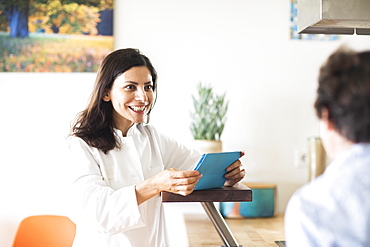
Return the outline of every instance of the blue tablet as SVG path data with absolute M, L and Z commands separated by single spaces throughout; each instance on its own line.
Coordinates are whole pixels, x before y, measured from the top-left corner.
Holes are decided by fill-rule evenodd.
M 198 171 L 203 175 L 196 185 L 194 190 L 200 190 L 205 189 L 218 188 L 223 186 L 226 180 L 227 179 L 223 176 L 227 173 L 226 168 L 233 163 L 239 159 L 241 155 L 240 151 L 235 152 L 227 152 L 213 153 L 203 154 L 197 165 L 193 169 Z

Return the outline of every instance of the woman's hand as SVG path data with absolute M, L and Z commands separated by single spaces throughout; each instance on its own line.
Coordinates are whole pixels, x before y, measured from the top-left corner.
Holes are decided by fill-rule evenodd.
M 193 192 L 195 186 L 198 181 L 202 175 L 197 171 L 180 171 L 173 168 L 163 171 L 155 176 L 154 176 L 152 181 L 155 188 L 160 192 L 165 191 L 186 196 Z
M 180 171 L 172 168 L 163 171 L 156 175 L 136 185 L 135 188 L 137 199 L 138 206 L 161 192 L 165 191 L 186 196 L 193 192 L 195 186 L 198 181 L 202 175 L 197 171 Z
M 232 164 L 225 169 L 229 172 L 225 174 L 225 178 L 227 179 L 224 184 L 224 186 L 232 186 L 234 185 L 243 179 L 246 173 L 246 172 L 240 160 L 238 160 Z M 245 154 L 242 150 L 240 158 L 241 157 Z

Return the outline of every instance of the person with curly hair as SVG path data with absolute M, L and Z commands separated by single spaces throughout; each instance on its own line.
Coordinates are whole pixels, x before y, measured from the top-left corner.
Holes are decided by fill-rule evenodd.
M 326 152 L 331 162 L 323 174 L 311 182 L 305 185 L 296 192 L 289 201 L 285 216 L 285 223 L 286 243 L 287 247 L 322 246 L 370 246 L 370 195 L 370 51 L 356 52 L 345 47 L 341 47 L 331 55 L 321 68 L 318 81 L 317 98 L 314 105 L 320 123 L 320 135 Z

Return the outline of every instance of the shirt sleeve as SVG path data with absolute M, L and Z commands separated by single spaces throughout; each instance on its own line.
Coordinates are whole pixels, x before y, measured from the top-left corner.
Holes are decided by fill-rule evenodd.
M 92 153 L 92 148 L 87 145 L 81 138 L 73 137 L 68 139 L 69 154 L 70 164 L 74 166 L 70 170 L 74 181 L 71 181 L 71 202 L 71 206 L 74 210 L 72 217 L 78 221 L 83 216 L 94 220 L 97 225 L 98 230 L 105 233 L 113 234 L 145 226 L 141 216 L 141 212 L 140 207 L 145 207 L 145 203 L 138 207 L 134 185 L 125 187 L 115 190 L 109 187 L 101 175 L 99 163 L 97 162 Z

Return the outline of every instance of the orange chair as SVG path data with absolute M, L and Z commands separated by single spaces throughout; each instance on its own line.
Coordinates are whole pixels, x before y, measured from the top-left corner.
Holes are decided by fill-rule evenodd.
M 24 219 L 20 224 L 14 240 L 13 247 L 71 247 L 75 236 L 76 228 L 75 224 L 67 217 L 63 216 L 51 215 L 40 215 L 38 216 L 31 216 Z

